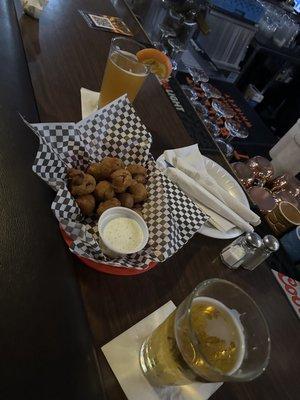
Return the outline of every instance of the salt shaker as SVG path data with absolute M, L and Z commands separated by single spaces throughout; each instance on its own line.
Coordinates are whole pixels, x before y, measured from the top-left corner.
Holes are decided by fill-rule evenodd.
M 236 269 L 241 266 L 243 262 L 249 258 L 256 250 L 262 246 L 262 240 L 260 236 L 254 232 L 252 233 L 247 233 L 241 236 L 234 241 L 228 246 L 223 249 L 220 255 L 222 262 L 228 267 L 232 269 Z
M 253 270 L 258 266 L 265 260 L 270 256 L 270 254 L 278 250 L 279 248 L 279 241 L 272 235 L 267 235 L 262 239 L 263 244 L 256 252 L 242 262 L 242 267 L 249 270 Z

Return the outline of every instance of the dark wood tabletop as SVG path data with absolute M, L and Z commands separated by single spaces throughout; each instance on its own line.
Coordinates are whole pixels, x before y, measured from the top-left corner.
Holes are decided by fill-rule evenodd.
M 1 378 L 0 399 L 11 400 L 66 400 L 98 400 L 104 398 L 98 367 L 98 363 L 79 288 L 74 272 L 72 255 L 67 251 L 60 237 L 59 228 L 49 206 L 55 193 L 32 173 L 32 163 L 34 155 L 38 148 L 38 140 L 26 127 L 19 116 L 19 112 L 34 123 L 39 121 L 29 74 L 13 2 L 9 0 L 0 0 L 0 29 L 0 130 L 0 215 L 1 223 L 0 246 L 0 353 L 0 374 Z
M 215 400 L 231 399 L 268 400 L 296 400 L 300 392 L 300 384 L 299 380 L 300 362 L 299 352 L 300 346 L 299 321 L 269 269 L 264 265 L 252 272 L 244 270 L 231 271 L 222 265 L 219 259 L 219 252 L 228 242 L 207 237 L 197 234 L 192 240 L 170 259 L 147 273 L 133 277 L 121 277 L 102 274 L 88 268 L 73 257 L 74 271 L 81 288 L 81 293 L 96 349 L 106 395 L 109 400 L 126 399 L 101 350 L 101 346 L 149 314 L 169 300 L 178 305 L 200 281 L 214 277 L 225 278 L 237 284 L 250 294 L 262 309 L 270 328 L 272 344 L 271 359 L 269 366 L 265 373 L 253 382 L 238 384 L 227 383 L 211 397 Z M 110 41 L 114 34 L 89 28 L 78 12 L 81 9 L 97 13 L 121 16 L 134 33 L 136 39 L 144 42 L 148 40 L 138 23 L 122 0 L 50 0 L 39 22 L 25 16 L 19 16 L 19 20 L 38 110 L 41 121 L 77 121 L 81 119 L 80 100 L 80 88 L 84 87 L 93 90 L 99 89 L 106 62 Z M 150 77 L 144 85 L 134 104 L 136 110 L 153 135 L 153 144 L 152 151 L 155 157 L 166 149 L 188 145 L 193 143 L 184 128 L 165 93 L 160 86 L 156 79 Z M 220 154 L 215 158 L 226 167 L 226 162 Z M 32 162 L 34 158 L 34 149 L 32 149 Z

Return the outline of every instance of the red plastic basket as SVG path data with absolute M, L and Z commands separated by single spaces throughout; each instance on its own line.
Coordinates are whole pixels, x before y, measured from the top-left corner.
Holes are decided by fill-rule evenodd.
M 80 256 L 75 255 L 80 259 L 80 261 L 83 263 L 87 266 L 100 272 L 106 273 L 108 274 L 124 276 L 129 276 L 138 275 L 146 272 L 155 267 L 158 263 L 152 261 L 148 267 L 141 270 L 140 270 L 133 268 L 132 269 L 123 267 L 113 266 L 102 263 L 98 263 Z M 61 229 L 60 227 L 63 238 L 69 247 L 70 247 L 72 243 L 72 239 L 68 236 L 62 228 Z

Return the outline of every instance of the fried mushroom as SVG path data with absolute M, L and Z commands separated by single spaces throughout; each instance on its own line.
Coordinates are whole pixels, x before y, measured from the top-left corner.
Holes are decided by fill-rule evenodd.
M 148 196 L 147 190 L 145 186 L 141 183 L 137 183 L 135 180 L 130 186 L 129 189 L 129 191 L 133 196 L 135 203 L 138 203 L 146 200 Z
M 105 180 L 109 178 L 112 173 L 118 169 L 123 168 L 124 168 L 124 163 L 120 159 L 113 157 L 105 157 L 105 158 L 100 161 L 101 162 L 91 164 L 87 169 L 87 173 L 88 173 L 95 177 L 96 181 Z
M 73 196 L 79 196 L 87 194 L 91 194 L 94 191 L 96 184 L 95 178 L 91 175 L 87 174 L 84 174 L 84 177 L 82 183 L 79 185 L 75 185 L 71 183 L 70 187 L 70 191 Z
M 99 216 L 105 211 L 110 208 L 116 207 L 121 205 L 120 201 L 116 198 L 113 198 L 111 199 L 100 203 L 97 209 L 97 213 Z
M 110 182 L 106 181 L 100 181 L 96 186 L 94 191 L 94 195 L 97 201 L 103 201 L 113 199 L 111 198 L 115 197 L 115 193 L 113 188 Z
M 127 170 L 133 175 L 137 174 L 142 175 L 146 175 L 147 173 L 147 169 L 143 166 L 142 165 L 133 163 L 134 164 L 130 164 L 127 166 Z
M 135 180 L 133 181 L 135 181 L 139 183 L 145 184 L 147 179 L 146 176 L 147 175 L 140 174 L 136 174 L 131 177 Z
M 127 188 L 131 185 L 132 181 L 132 177 L 130 172 L 128 170 L 124 169 L 119 169 L 117 170 L 111 174 L 112 185 L 116 193 L 121 193 L 125 192 Z
M 122 160 L 118 158 L 114 157 L 105 157 L 101 162 L 101 164 L 105 166 L 110 168 L 110 174 L 114 172 L 119 169 L 124 168 L 124 164 Z
M 87 173 L 91 175 L 98 181 L 100 180 L 109 178 L 111 171 L 110 167 L 107 165 L 105 165 L 101 162 L 97 163 L 94 163 L 89 166 L 87 170 Z
M 120 193 L 118 196 L 119 201 L 120 199 L 121 204 L 123 207 L 132 208 L 134 204 L 134 200 L 133 196 L 129 193 Z
M 80 209 L 82 214 L 85 216 L 89 216 L 93 214 L 95 207 L 95 199 L 93 195 L 89 194 L 84 194 L 86 195 L 82 195 L 76 198 L 76 202 L 78 205 Z
M 84 172 L 79 169 L 73 168 L 71 168 L 67 173 L 67 177 L 70 183 L 70 184 L 74 185 L 78 185 L 82 184 L 84 177 Z

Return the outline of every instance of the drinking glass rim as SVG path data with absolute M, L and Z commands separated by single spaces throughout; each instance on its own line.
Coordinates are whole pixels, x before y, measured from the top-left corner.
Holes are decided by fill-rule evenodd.
M 136 64 L 142 64 L 145 69 L 145 75 L 148 75 L 150 72 L 150 67 L 143 63 L 137 60 L 136 61 L 129 57 L 124 54 L 124 50 L 116 47 L 118 46 L 114 43 L 118 40 L 120 40 L 124 42 L 128 42 L 138 46 L 140 47 L 140 50 L 148 48 L 139 42 L 133 39 L 124 37 L 122 36 L 117 36 L 111 39 L 111 46 L 113 49 L 113 51 L 115 51 L 124 58 L 132 62 L 133 61 L 135 61 Z
M 230 285 L 237 289 L 245 295 L 256 308 L 262 320 L 267 333 L 268 340 L 268 344 L 267 357 L 258 370 L 257 373 L 252 375 L 250 380 L 254 379 L 263 373 L 267 366 L 269 362 L 271 345 L 270 332 L 267 322 L 260 308 L 250 295 L 242 289 L 237 285 L 232 282 L 228 281 L 224 279 L 215 278 L 211 278 L 204 281 L 197 285 L 191 293 L 189 297 L 187 315 L 188 313 L 188 321 L 189 331 L 188 333 L 192 342 L 197 344 L 202 356 L 206 363 L 209 368 L 211 369 L 221 377 L 227 377 L 231 378 L 234 377 L 233 381 L 243 381 L 243 379 L 240 379 L 233 374 L 229 374 L 223 373 L 212 365 L 211 364 L 202 353 L 200 343 L 195 334 L 192 326 L 191 315 L 191 306 L 194 299 L 194 295 L 199 288 L 200 287 L 205 286 L 209 283 L 217 282 L 220 283 L 225 283 Z

